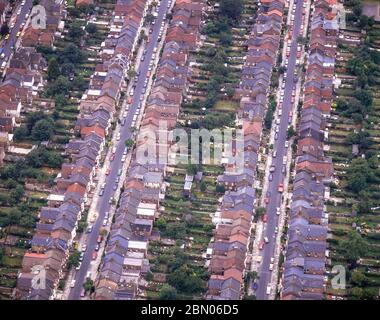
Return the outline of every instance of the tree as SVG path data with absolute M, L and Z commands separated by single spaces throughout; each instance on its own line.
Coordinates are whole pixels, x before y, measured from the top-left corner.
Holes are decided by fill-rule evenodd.
M 173 287 L 167 284 L 164 284 L 161 289 L 159 293 L 159 299 L 162 300 L 176 300 L 177 296 L 177 290 Z
M 188 294 L 200 292 L 203 288 L 202 280 L 186 265 L 183 265 L 168 275 L 168 283 L 175 288 L 180 292 L 188 293 Z
M 296 133 L 292 124 L 288 129 L 287 132 L 287 138 L 289 139 L 293 137 Z
M 2 264 L 2 260 L 4 256 L 4 250 L 1 246 L 0 249 L 0 266 Z
M 1 36 L 5 36 L 5 35 L 9 34 L 9 26 L 5 23 L 3 23 L 0 29 L 0 34 Z
M 368 246 L 367 242 L 363 239 L 361 235 L 355 231 L 351 231 L 348 236 L 349 237 L 345 240 L 341 241 L 339 246 L 342 251 L 344 252 L 344 256 L 349 260 L 347 261 L 353 262 L 357 261 L 360 257 L 366 255 L 368 251 Z
M 16 142 L 21 141 L 19 140 L 25 139 L 28 135 L 28 131 L 26 127 L 24 126 L 19 126 L 21 127 L 16 128 L 14 132 L 14 138 Z
M 220 3 L 220 12 L 222 15 L 235 20 L 239 19 L 241 15 L 243 9 L 243 5 L 241 0 L 221 0 Z
M 70 63 L 66 63 L 62 64 L 61 69 L 61 73 L 66 76 L 71 76 L 69 75 L 75 74 L 75 65 L 73 63 L 69 62 Z
M 145 18 L 147 23 L 152 23 L 155 19 L 154 15 L 150 13 L 148 13 L 146 14 L 146 18 Z
M 54 125 L 52 121 L 50 120 L 40 119 L 34 126 L 32 130 L 32 138 L 39 141 L 44 141 L 49 140 L 50 136 L 53 134 L 54 130 Z
M 361 89 L 363 90 L 358 90 L 354 92 L 354 97 L 358 99 L 363 105 L 367 107 L 371 106 L 373 102 L 373 98 L 372 94 L 369 90 L 365 90 Z
M 368 280 L 364 274 L 362 272 L 358 271 L 353 271 L 351 275 L 351 282 L 356 285 L 361 286 L 365 285 L 368 281 Z
M 347 181 L 347 189 L 355 193 L 358 193 L 363 190 L 366 190 L 370 182 L 378 182 L 374 174 L 373 169 L 369 167 L 367 160 L 362 158 L 357 158 L 352 161 L 349 168 L 348 168 L 346 173 Z
M 84 55 L 78 47 L 74 44 L 70 43 L 65 47 L 63 51 L 60 55 L 60 60 L 61 58 L 62 62 L 70 62 L 74 64 L 79 64 L 83 61 L 84 57 Z
M 22 213 L 17 209 L 16 208 L 12 208 L 8 215 L 9 220 L 8 221 L 9 225 L 18 225 L 20 221 Z
M 205 181 L 201 181 L 200 185 L 200 189 L 203 193 L 204 192 L 207 190 L 207 185 Z
M 257 220 L 265 214 L 266 210 L 264 207 L 258 207 L 255 211 L 255 217 Z
M 93 280 L 87 277 L 83 285 L 83 286 L 85 290 L 85 292 L 92 292 L 94 289 L 94 285 Z
M 226 93 L 227 95 L 230 99 L 233 98 L 233 97 L 235 93 L 235 89 L 232 87 L 227 87 L 226 89 Z
M 194 175 L 196 174 L 198 169 L 197 165 L 193 164 L 188 164 L 186 168 L 186 171 L 188 175 Z
M 86 32 L 90 33 L 88 34 L 93 34 L 97 33 L 98 29 L 96 24 L 90 23 L 88 24 L 87 24 L 85 28 Z
M 354 299 L 361 299 L 361 298 L 363 294 L 363 290 L 361 288 L 357 287 L 353 287 L 351 290 L 351 294 Z
M 77 250 L 76 250 L 72 253 L 71 253 L 67 261 L 67 268 L 70 269 L 73 267 L 75 267 L 79 266 L 80 262 L 80 252 Z
M 152 281 L 153 279 L 153 273 L 149 271 L 148 271 L 146 275 L 145 276 L 145 280 L 148 281 Z
M 24 193 L 24 187 L 21 185 L 19 184 L 15 187 L 17 188 L 12 189 L 10 193 L 11 199 L 15 202 L 13 203 L 18 203 L 21 199 Z
M 59 64 L 56 58 L 51 58 L 49 61 L 48 68 L 48 72 L 47 70 L 48 75 L 48 79 L 50 80 L 54 80 L 60 75 L 60 71 Z
M 76 42 L 78 42 L 83 35 L 84 33 L 82 26 L 79 23 L 75 22 L 73 23 L 72 23 L 69 29 L 68 33 L 69 37 L 75 41 Z
M 127 146 L 129 148 L 133 147 L 135 143 L 132 139 L 129 139 L 125 140 L 125 146 Z
M 55 168 L 60 168 L 64 160 L 62 156 L 59 153 L 55 152 L 49 152 L 47 162 L 46 160 L 46 164 L 50 167 Z
M 220 43 L 224 46 L 230 46 L 232 43 L 232 36 L 231 34 L 226 32 L 221 32 L 223 33 L 220 33 L 219 37 Z
M 216 188 L 216 192 L 219 193 L 225 193 L 225 186 L 221 184 L 217 184 L 215 190 Z

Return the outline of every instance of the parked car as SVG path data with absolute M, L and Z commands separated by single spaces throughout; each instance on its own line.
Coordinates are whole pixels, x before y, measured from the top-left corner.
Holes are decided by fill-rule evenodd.
M 92 254 L 92 260 L 96 260 L 97 256 L 97 252 L 95 250 Z

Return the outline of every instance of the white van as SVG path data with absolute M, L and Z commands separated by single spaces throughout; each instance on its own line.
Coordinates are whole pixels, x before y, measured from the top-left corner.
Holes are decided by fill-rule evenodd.
M 266 293 L 268 296 L 271 292 L 271 287 L 269 284 L 266 289 Z

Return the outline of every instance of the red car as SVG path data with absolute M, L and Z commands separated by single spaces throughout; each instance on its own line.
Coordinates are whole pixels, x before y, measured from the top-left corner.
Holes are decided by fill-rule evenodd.
M 110 161 L 113 161 L 115 157 L 115 154 L 111 154 Z
M 110 171 L 110 169 L 109 167 L 106 171 L 106 175 L 109 175 Z
M 97 256 L 97 252 L 95 250 L 92 254 L 92 260 L 96 260 Z
M 268 204 L 269 202 L 269 198 L 265 198 L 264 200 L 265 204 Z
M 263 250 L 264 246 L 264 242 L 265 241 L 261 240 L 259 246 L 259 250 Z
M 278 192 L 282 193 L 284 190 L 284 186 L 281 182 L 278 186 Z
M 265 213 L 262 217 L 262 220 L 265 224 L 268 220 L 268 215 L 266 214 Z
M 101 235 L 99 235 L 97 239 L 97 243 L 101 243 L 103 239 L 103 236 Z

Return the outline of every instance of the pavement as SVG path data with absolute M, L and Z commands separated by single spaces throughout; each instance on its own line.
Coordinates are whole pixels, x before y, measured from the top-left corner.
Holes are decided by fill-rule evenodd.
M 79 300 L 88 270 L 98 269 L 93 266 L 99 265 L 100 261 L 101 252 L 99 252 L 98 257 L 95 261 L 91 258 L 97 244 L 97 238 L 102 227 L 105 212 L 113 213 L 116 208 L 108 202 L 112 196 L 115 200 L 120 194 L 120 189 L 123 179 L 120 179 L 120 183 L 116 191 L 113 190 L 118 170 L 122 168 L 125 175 L 126 168 L 121 161 L 125 147 L 125 140 L 132 138 L 132 133 L 131 129 L 133 120 L 136 110 L 140 104 L 144 107 L 147 96 L 146 93 L 144 99 L 141 103 L 139 98 L 141 97 L 144 86 L 144 82 L 147 77 L 149 65 L 153 54 L 154 47 L 158 45 L 158 40 L 161 24 L 167 11 L 168 0 L 162 0 L 156 21 L 153 27 L 153 31 L 150 35 L 150 42 L 145 45 L 146 52 L 144 61 L 140 62 L 139 70 L 140 74 L 134 90 L 133 101 L 129 107 L 124 126 L 117 125 L 112 141 L 115 141 L 114 147 L 116 148 L 115 156 L 114 160 L 110 163 L 106 161 L 106 165 L 104 165 L 102 170 L 106 170 L 108 163 L 109 163 L 110 173 L 104 178 L 105 182 L 104 194 L 95 201 L 93 201 L 97 218 L 92 225 L 93 229 L 92 232 L 86 235 L 86 243 L 87 247 L 81 265 L 80 270 L 74 272 L 71 278 L 75 280 L 75 285 L 70 290 L 67 299 L 72 300 Z M 119 141 L 116 141 L 115 137 L 119 131 L 121 136 Z M 140 118 L 143 113 L 143 108 L 140 111 Z M 95 278 L 95 276 L 92 271 L 92 278 Z M 137 124 L 138 127 L 140 119 L 138 119 Z M 158 61 L 158 53 L 157 55 L 156 62 Z M 151 72 L 151 78 L 152 76 L 154 72 Z M 102 184 L 99 181 L 98 185 Z
M 287 139 L 287 132 L 289 124 L 295 121 L 295 113 L 290 120 L 289 113 L 297 104 L 297 99 L 294 104 L 291 101 L 294 84 L 293 79 L 293 74 L 296 67 L 297 45 L 297 38 L 300 34 L 300 30 L 302 19 L 303 1 L 298 1 L 295 13 L 293 29 L 293 33 L 291 37 L 291 45 L 290 54 L 288 59 L 287 76 L 285 80 L 284 97 L 281 116 L 277 113 L 280 122 L 278 135 L 278 139 L 274 140 L 273 149 L 277 152 L 277 156 L 273 159 L 270 155 L 267 160 L 267 164 L 271 165 L 275 165 L 275 169 L 272 181 L 266 180 L 263 195 L 265 197 L 267 191 L 271 193 L 269 198 L 269 202 L 266 206 L 266 212 L 268 216 L 268 220 L 262 229 L 262 236 L 256 241 L 259 241 L 265 237 L 269 238 L 269 242 L 265 244 L 261 254 L 261 266 L 258 270 L 258 287 L 256 291 L 256 299 L 261 300 L 273 299 L 275 296 L 275 289 L 277 284 L 276 275 L 278 271 L 277 265 L 278 263 L 280 245 L 279 241 L 281 233 L 280 230 L 284 222 L 285 210 L 285 201 L 287 197 L 287 174 L 282 174 L 281 169 L 282 169 L 284 156 L 286 157 L 287 172 L 289 172 L 291 153 L 291 141 L 289 141 L 289 148 L 284 147 Z M 278 192 L 278 185 L 284 182 L 284 193 Z M 271 258 L 275 258 L 273 271 L 268 270 L 271 262 Z M 267 286 L 271 285 L 271 293 L 267 295 Z M 278 217 L 276 213 L 278 207 L 280 207 L 281 213 Z M 275 227 L 279 227 L 279 231 L 277 235 L 275 233 Z M 298 93 L 300 88 L 298 86 Z
M 3 50 L 2 53 L 4 53 L 4 58 L 0 58 L 0 65 L 5 61 L 8 63 L 14 51 L 14 49 L 17 45 L 18 38 L 16 37 L 17 33 L 21 30 L 21 25 L 22 23 L 27 21 L 26 14 L 29 14 L 32 8 L 33 4 L 33 0 L 25 0 L 25 3 L 22 7 L 21 5 L 16 8 L 14 13 L 11 17 L 16 16 L 16 20 L 14 26 L 10 31 L 9 37 L 7 40 L 3 39 L 1 46 Z M 17 17 L 16 13 L 19 8 L 20 6 L 21 8 L 20 16 L 19 14 Z

